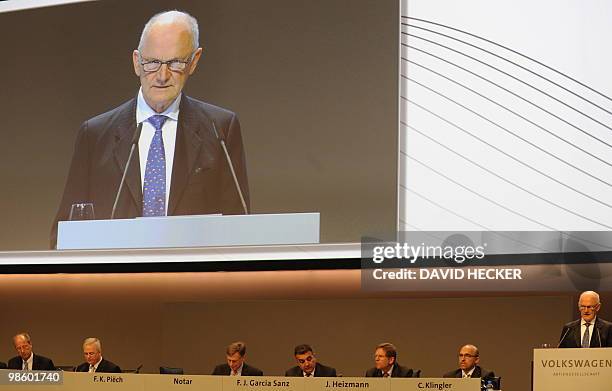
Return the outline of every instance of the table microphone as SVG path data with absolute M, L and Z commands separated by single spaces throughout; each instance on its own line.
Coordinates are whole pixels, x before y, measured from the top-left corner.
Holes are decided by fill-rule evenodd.
M 569 332 L 570 330 L 569 326 L 566 331 L 563 335 L 557 346 L 557 348 L 559 348 L 561 344 Z

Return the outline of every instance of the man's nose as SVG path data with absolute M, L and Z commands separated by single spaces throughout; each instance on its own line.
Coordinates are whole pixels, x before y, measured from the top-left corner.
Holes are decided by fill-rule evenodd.
M 159 81 L 164 82 L 171 78 L 172 72 L 169 68 L 168 64 L 162 64 L 159 70 L 157 71 L 156 76 L 158 80 Z

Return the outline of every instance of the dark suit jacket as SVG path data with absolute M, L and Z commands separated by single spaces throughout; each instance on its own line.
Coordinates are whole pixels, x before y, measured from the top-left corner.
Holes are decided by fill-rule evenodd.
M 250 366 L 244 362 L 241 374 L 243 376 L 263 376 L 263 371 L 257 368 Z M 229 376 L 231 372 L 231 369 L 228 364 L 221 364 L 216 366 L 212 374 L 213 375 L 220 375 Z
M 56 370 L 55 366 L 51 359 L 35 354 L 37 353 L 31 353 L 35 356 L 33 356 L 32 370 Z M 23 367 L 23 359 L 19 356 L 11 358 L 8 362 L 8 369 L 12 369 L 21 370 Z
M 107 360 L 103 359 L 102 360 L 96 369 L 96 373 L 120 373 L 122 372 L 119 366 Z M 75 372 L 89 372 L 89 364 L 86 362 L 79 365 L 75 370 Z
M 223 151 L 213 130 L 212 121 L 226 144 L 248 207 L 249 197 L 246 166 L 239 121 L 233 112 L 191 98 L 183 94 L 181 99 L 167 215 L 190 215 L 220 213 L 227 214 L 240 214 L 244 212 Z M 116 108 L 84 122 L 78 134 L 64 192 L 51 232 L 51 247 L 55 248 L 57 236 L 57 221 L 68 221 L 71 204 L 88 202 L 94 204 L 95 219 L 109 219 L 114 200 L 130 150 L 132 137 L 136 129 L 136 98 Z M 143 199 L 138 148 L 136 148 L 126 178 L 126 183 L 119 199 L 115 218 L 131 218 L 141 216 Z
M 475 366 L 475 368 L 470 378 L 481 378 L 486 379 L 490 378 L 495 377 L 494 371 L 489 371 L 479 366 Z M 456 369 L 458 370 L 451 371 L 443 375 L 444 378 L 462 378 L 462 369 Z
M 395 363 L 392 370 L 391 377 L 413 377 L 413 370 L 409 368 L 401 366 L 397 363 Z M 365 377 L 383 377 L 382 371 L 376 368 L 372 368 L 366 371 Z
M 7 369 L 7 364 L 3 363 L 5 362 L 0 362 L 0 369 Z
M 329 367 L 321 364 L 317 362 L 315 368 L 314 377 L 335 377 L 337 376 L 335 368 Z M 285 373 L 285 377 L 303 377 L 303 372 L 299 366 L 296 366 L 289 369 Z
M 612 323 L 597 317 L 595 323 L 594 327 L 589 329 L 591 333 L 590 348 L 598 347 L 612 347 Z M 559 348 L 577 348 L 581 347 L 580 319 L 575 321 L 565 324 L 562 330 Z

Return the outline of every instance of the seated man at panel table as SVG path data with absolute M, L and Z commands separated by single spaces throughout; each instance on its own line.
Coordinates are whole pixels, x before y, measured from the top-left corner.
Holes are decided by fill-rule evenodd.
M 103 358 L 102 356 L 101 341 L 97 338 L 86 338 L 83 343 L 83 353 L 86 361 L 78 366 L 75 370 L 76 372 L 103 373 L 120 373 L 122 372 L 119 366 Z
M 238 341 L 230 344 L 226 349 L 226 359 L 227 363 L 218 365 L 213 370 L 212 375 L 237 376 L 263 376 L 263 372 L 259 369 L 246 364 L 245 360 L 246 350 L 246 343 Z
M 412 377 L 414 371 L 409 368 L 401 366 L 397 361 L 397 351 L 394 345 L 390 343 L 381 343 L 376 348 L 374 357 L 375 359 L 375 367 L 368 370 L 365 375 L 367 377 Z
M 565 348 L 612 347 L 612 323 L 611 323 L 596 316 L 601 307 L 599 295 L 593 291 L 585 291 L 580 296 L 578 304 L 578 308 L 580 315 L 580 319 L 565 324 L 562 330 L 558 347 Z
M 478 365 L 480 361 L 479 351 L 476 346 L 468 344 L 461 347 L 458 354 L 459 362 L 459 368 L 444 374 L 443 378 L 481 378 L 486 379 L 495 377 L 494 371 L 489 371 L 483 368 Z
M 140 88 L 133 98 L 112 110 L 85 121 L 79 130 L 63 195 L 51 232 L 51 247 L 55 248 L 57 237 L 57 221 L 68 221 L 72 204 L 93 202 L 97 219 L 109 219 L 130 151 L 132 143 L 136 142 L 135 152 L 125 178 L 125 184 L 117 203 L 115 218 L 213 214 L 246 214 L 249 207 L 249 197 L 246 165 L 240 126 L 237 115 L 230 111 L 187 96 L 182 91 L 189 78 L 195 71 L 203 51 L 199 44 L 199 29 L 197 20 L 190 15 L 180 11 L 166 11 L 153 16 L 144 27 L 137 50 L 132 51 L 133 69 L 140 82 Z M 240 196 L 222 146 L 221 139 L 227 147 L 244 200 Z M 133 142 L 138 126 L 142 126 L 140 137 Z
M 33 353 L 31 339 L 28 333 L 23 332 L 13 336 L 13 343 L 18 355 L 18 356 L 11 358 L 8 362 L 8 369 L 19 370 L 56 370 L 54 363 L 51 359 Z
M 318 362 L 311 346 L 307 344 L 302 344 L 295 347 L 294 354 L 298 365 L 289 369 L 285 373 L 285 377 L 336 377 L 337 375 L 335 369 L 324 365 Z

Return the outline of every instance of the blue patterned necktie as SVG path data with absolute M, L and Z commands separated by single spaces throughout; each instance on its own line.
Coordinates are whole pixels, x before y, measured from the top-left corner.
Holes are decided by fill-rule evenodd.
M 153 125 L 155 129 L 155 133 L 150 146 L 148 154 L 145 172 L 143 196 L 144 196 L 143 205 L 143 216 L 147 217 L 152 216 L 165 216 L 166 212 L 165 204 L 166 198 L 166 175 L 165 152 L 162 135 L 162 127 L 167 118 L 165 115 L 154 115 L 146 120 Z

